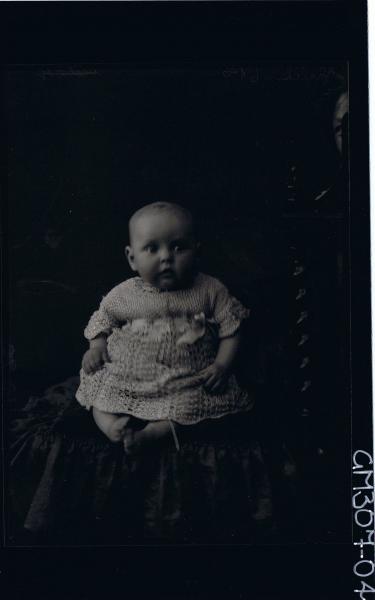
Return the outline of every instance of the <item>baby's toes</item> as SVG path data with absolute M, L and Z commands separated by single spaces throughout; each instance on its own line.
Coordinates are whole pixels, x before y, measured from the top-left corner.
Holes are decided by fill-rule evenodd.
M 127 426 L 130 419 L 130 417 L 129 415 L 126 415 L 119 417 L 114 425 L 115 429 L 123 434 L 126 427 Z
M 136 443 L 134 438 L 135 438 L 133 430 L 129 429 L 126 429 L 123 436 L 123 440 L 124 450 L 126 454 L 131 455 L 136 451 L 137 444 Z
M 117 431 L 112 429 L 107 433 L 109 440 L 115 443 L 122 441 L 123 437 L 123 435 L 121 431 Z
M 108 437 L 114 442 L 119 442 L 123 440 L 127 423 L 128 423 L 130 417 L 126 415 L 118 418 L 112 425 L 108 434 Z

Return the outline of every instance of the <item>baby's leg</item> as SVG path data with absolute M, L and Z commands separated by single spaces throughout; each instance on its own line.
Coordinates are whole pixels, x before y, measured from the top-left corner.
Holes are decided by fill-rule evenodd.
M 171 424 L 171 422 L 167 420 L 162 420 L 160 421 L 149 422 L 142 430 L 135 430 L 130 427 L 126 428 L 124 435 L 124 449 L 127 454 L 135 454 L 143 449 L 158 443 L 167 437 L 170 437 L 173 442 L 173 430 L 176 434 L 179 426 L 175 423 Z M 176 445 L 179 443 L 175 441 Z
M 100 430 L 113 442 L 119 442 L 123 440 L 126 427 L 130 418 L 130 415 L 118 415 L 101 411 L 95 407 L 93 407 L 93 417 Z

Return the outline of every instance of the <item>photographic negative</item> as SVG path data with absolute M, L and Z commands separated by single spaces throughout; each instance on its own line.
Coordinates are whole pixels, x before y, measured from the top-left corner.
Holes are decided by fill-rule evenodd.
M 244 548 L 273 557 L 279 547 L 338 548 L 361 543 L 357 561 L 345 555 L 358 585 L 371 585 L 373 537 L 364 533 L 374 524 L 359 512 L 352 515 L 353 492 L 356 511 L 372 511 L 351 481 L 364 467 L 357 452 L 372 456 L 367 433 L 363 439 L 358 423 L 369 424 L 369 339 L 364 340 L 361 362 L 355 355 L 369 324 L 367 277 L 367 236 L 357 237 L 366 218 L 367 197 L 358 212 L 354 199 L 360 156 L 352 145 L 360 101 L 357 95 L 364 81 L 350 56 L 323 53 L 324 47 L 311 58 L 280 58 L 246 53 L 195 60 L 47 61 L 32 65 L 8 65 L 3 75 L 7 157 L 7 258 L 9 266 L 9 317 L 7 324 L 6 474 L 4 524 L 6 548 L 179 548 Z M 354 402 L 368 410 L 356 422 Z M 352 537 L 352 517 L 361 531 L 357 542 Z M 370 504 L 372 485 L 368 473 L 365 482 Z

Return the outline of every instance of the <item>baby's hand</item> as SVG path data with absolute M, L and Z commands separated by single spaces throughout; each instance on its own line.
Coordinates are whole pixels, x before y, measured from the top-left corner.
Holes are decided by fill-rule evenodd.
M 109 361 L 109 357 L 107 352 L 107 348 L 105 347 L 96 346 L 91 348 L 84 354 L 82 362 L 82 366 L 84 371 L 88 374 L 92 374 L 101 368 L 104 363 Z
M 219 392 L 225 383 L 227 379 L 228 375 L 228 370 L 222 365 L 214 362 L 199 373 L 205 389 L 210 392 Z

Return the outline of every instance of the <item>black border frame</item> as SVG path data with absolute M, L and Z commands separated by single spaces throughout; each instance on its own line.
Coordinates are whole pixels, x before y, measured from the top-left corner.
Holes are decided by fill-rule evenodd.
M 351 362 L 352 416 L 352 448 L 372 452 L 372 423 L 369 169 L 368 130 L 367 6 L 364 0 L 276 2 L 263 1 L 253 2 L 2 2 L 0 8 L 1 21 L 0 52 L 2 65 L 15 65 L 124 62 L 139 65 L 153 60 L 159 65 L 190 64 L 262 59 L 309 60 L 325 59 L 348 60 L 350 77 L 350 146 Z M 109 594 L 130 594 L 135 597 L 186 598 L 355 598 L 353 568 L 358 556 L 352 545 L 318 547 L 275 546 L 247 547 L 75 548 L 2 548 L 0 569 L 14 597 L 61 598 L 88 598 Z M 1 194 L 6 196 L 6 150 L 2 144 L 1 167 Z M 2 270 L 4 292 L 7 281 L 6 229 Z M 6 343 L 6 293 L 2 299 Z M 4 224 L 7 206 L 3 203 Z M 3 353 L 2 368 L 7 357 Z M 1 130 L 6 131 L 3 119 Z

